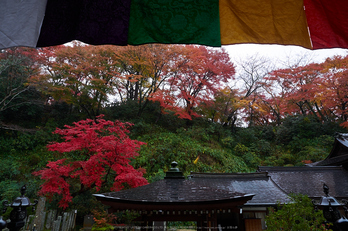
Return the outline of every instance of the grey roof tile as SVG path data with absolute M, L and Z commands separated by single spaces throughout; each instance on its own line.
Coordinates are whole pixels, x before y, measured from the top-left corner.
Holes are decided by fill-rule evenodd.
M 209 186 L 228 191 L 237 191 L 243 193 L 256 194 L 251 200 L 246 203 L 246 205 L 265 205 L 281 203 L 285 203 L 289 201 L 287 194 L 278 187 L 267 175 L 267 173 L 262 173 L 230 174 L 198 173 L 192 173 L 192 179 L 198 183 L 202 185 L 209 185 Z
M 259 167 L 259 171 L 266 172 L 276 184 L 288 194 L 291 193 L 299 193 L 307 195 L 312 198 L 324 196 L 323 189 L 323 183 L 327 184 L 330 189 L 330 195 L 339 198 L 348 198 L 348 172 L 341 167 L 335 166 L 314 166 L 312 167 Z
M 188 179 L 165 179 L 143 186 L 131 189 L 115 192 L 103 193 L 102 195 L 113 198 L 118 199 L 131 201 L 162 202 L 199 202 L 219 200 L 230 199 L 245 196 L 247 193 L 241 193 L 235 190 L 231 191 L 216 188 L 205 184 L 203 185 L 195 181 Z

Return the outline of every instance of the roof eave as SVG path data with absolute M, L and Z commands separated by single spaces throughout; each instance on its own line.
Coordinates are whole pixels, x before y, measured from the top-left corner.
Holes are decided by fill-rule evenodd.
M 118 198 L 110 197 L 106 196 L 102 194 L 93 194 L 96 198 L 98 200 L 104 204 L 110 206 L 114 209 L 123 210 L 123 209 L 136 210 L 196 210 L 219 209 L 229 209 L 236 206 L 240 206 L 245 204 L 245 203 L 253 198 L 254 194 L 248 194 L 243 196 L 239 196 L 231 198 L 218 200 L 194 201 L 142 201 L 126 200 Z

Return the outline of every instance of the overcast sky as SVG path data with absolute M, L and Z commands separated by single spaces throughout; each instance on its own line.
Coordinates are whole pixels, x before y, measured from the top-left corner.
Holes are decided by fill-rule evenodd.
M 235 45 L 221 46 L 226 49 L 230 55 L 232 61 L 239 61 L 246 58 L 257 54 L 264 57 L 269 58 L 276 61 L 278 60 L 283 61 L 287 61 L 289 56 L 291 60 L 292 59 L 296 59 L 297 56 L 301 56 L 306 55 L 311 58 L 312 62 L 318 62 L 316 63 L 324 62 L 327 57 L 332 57 L 336 55 L 344 56 L 348 55 L 348 49 L 341 49 L 335 48 L 329 49 L 311 50 L 296 46 L 272 45 L 245 44 L 241 44 L 239 45 Z

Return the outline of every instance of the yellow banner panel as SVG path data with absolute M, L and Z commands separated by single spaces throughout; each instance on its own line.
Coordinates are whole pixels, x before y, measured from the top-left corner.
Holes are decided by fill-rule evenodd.
M 272 44 L 291 45 L 296 45 L 312 49 L 311 43 L 308 31 L 307 22 L 302 0 L 220 0 L 219 4 L 221 37 L 221 44 L 224 45 L 246 43 Z

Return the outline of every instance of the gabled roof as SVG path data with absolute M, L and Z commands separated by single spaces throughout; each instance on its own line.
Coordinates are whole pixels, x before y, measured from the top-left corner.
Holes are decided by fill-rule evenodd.
M 315 166 L 311 167 L 305 166 L 307 167 L 259 167 L 257 171 L 263 172 L 267 172 L 270 177 L 280 188 L 288 194 L 291 193 L 298 193 L 305 194 L 312 198 L 314 198 L 323 196 L 323 183 L 327 184 L 330 189 L 330 195 L 339 198 L 348 198 L 348 171 L 341 167 L 337 166 Z
M 208 185 L 215 188 L 226 191 L 237 191 L 243 193 L 250 193 L 255 195 L 252 199 L 245 204 L 245 206 L 251 205 L 254 206 L 275 205 L 279 202 L 281 203 L 285 203 L 289 201 L 288 195 L 271 180 L 267 173 L 263 172 L 262 173 L 256 172 L 258 173 L 191 173 L 192 180 L 202 185 Z
M 336 166 L 343 165 L 347 170 L 348 168 L 348 134 L 346 133 L 337 133 L 335 136 L 335 141 L 330 153 L 325 160 L 317 162 L 312 165 L 321 166 Z

